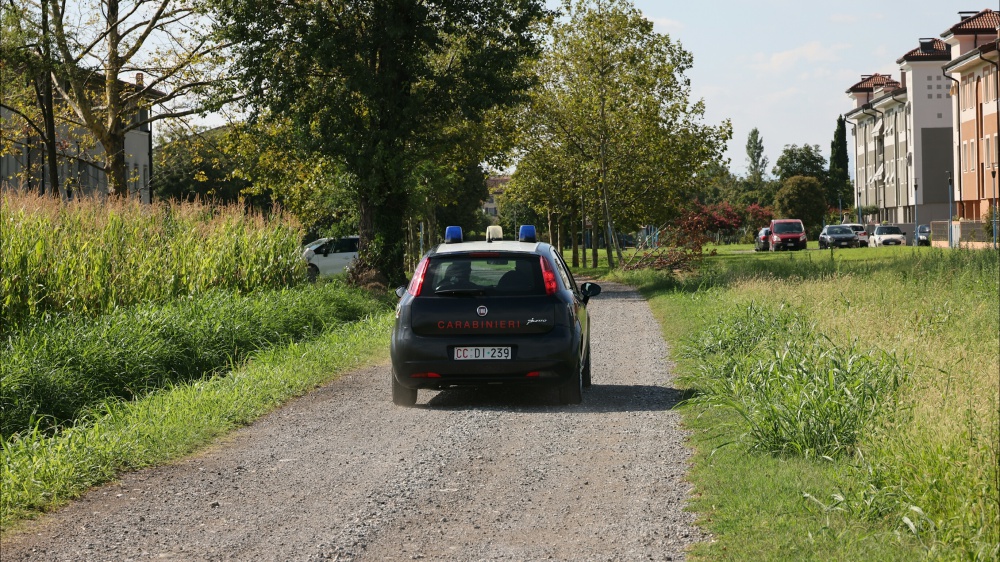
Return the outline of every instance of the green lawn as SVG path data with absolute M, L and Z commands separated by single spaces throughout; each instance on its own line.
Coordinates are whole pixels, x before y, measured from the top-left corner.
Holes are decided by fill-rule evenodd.
M 647 296 L 669 342 L 681 383 L 696 399 L 681 408 L 697 454 L 691 477 L 697 489 L 692 507 L 716 540 L 694 549 L 696 559 L 872 560 L 913 558 L 995 560 L 1000 552 L 1000 517 L 998 513 L 998 367 L 1000 292 L 997 253 L 905 247 L 770 253 L 757 253 L 738 247 L 720 247 L 691 274 L 681 276 L 645 271 L 612 273 L 605 278 L 635 285 Z M 874 393 L 865 418 L 852 419 L 852 410 L 830 402 L 856 396 L 831 392 L 852 374 L 883 378 L 882 394 Z M 828 459 L 800 446 L 798 435 L 829 431 L 836 416 L 860 425 Z M 899 369 L 860 370 L 868 353 L 899 365 Z M 744 345 L 758 332 L 738 325 L 742 317 L 751 328 L 757 320 L 780 328 L 764 330 L 759 346 Z M 833 369 L 822 361 L 828 350 L 843 350 L 845 359 Z M 813 349 L 794 362 L 775 359 L 775 353 Z M 797 329 L 783 329 L 789 316 Z M 795 384 L 774 385 L 788 378 Z M 754 393 L 765 399 L 754 404 Z

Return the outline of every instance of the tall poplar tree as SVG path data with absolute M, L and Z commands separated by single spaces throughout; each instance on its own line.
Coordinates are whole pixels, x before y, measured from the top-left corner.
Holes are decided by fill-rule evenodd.
M 829 171 L 827 177 L 827 201 L 830 206 L 837 206 L 852 200 L 852 189 L 849 174 L 849 161 L 846 134 L 846 123 L 843 116 L 838 116 L 834 137 L 831 143 L 831 152 L 829 164 Z

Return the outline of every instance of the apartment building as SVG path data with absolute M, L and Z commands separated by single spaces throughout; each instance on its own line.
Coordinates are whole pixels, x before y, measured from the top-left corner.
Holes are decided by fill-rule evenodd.
M 1000 24 L 1000 14 L 989 9 L 978 12 L 960 12 L 960 21 L 943 32 L 940 37 L 950 46 L 950 60 L 943 65 L 943 71 L 951 80 L 952 108 L 957 117 L 953 126 L 957 132 L 953 144 L 953 155 L 956 166 L 954 191 L 955 215 L 962 219 L 979 220 L 996 204 L 1000 178 L 996 177 L 998 170 L 998 132 L 1000 128 L 1000 101 L 998 97 L 998 71 L 1000 64 L 997 49 L 997 29 Z
M 851 123 L 854 142 L 856 204 L 860 207 L 874 207 L 879 209 L 861 220 L 909 224 L 948 219 L 949 176 L 951 172 L 952 116 L 949 83 L 941 71 L 941 65 L 950 59 L 949 46 L 941 40 L 929 38 L 919 40 L 919 45 L 899 58 L 900 81 L 883 74 L 866 75 L 846 91 L 853 102 L 853 108 L 844 116 Z
M 888 99 L 892 100 L 897 91 L 901 90 L 901 84 L 887 74 L 863 75 L 861 80 L 845 91 L 853 101 L 854 108 L 845 114 L 845 118 L 852 126 L 853 145 L 855 169 L 855 203 L 858 208 L 877 207 L 878 212 L 861 219 L 870 221 L 895 220 L 900 201 L 894 190 L 886 191 L 889 177 L 886 173 L 887 161 L 889 170 L 896 171 L 896 153 L 907 154 L 907 134 L 898 139 L 895 128 L 889 138 L 889 147 L 886 146 L 886 128 L 885 110 L 876 109 L 873 104 Z M 905 173 L 897 180 L 904 184 L 909 180 Z M 895 123 L 894 113 L 890 122 Z M 896 182 L 897 178 L 893 177 L 891 182 Z

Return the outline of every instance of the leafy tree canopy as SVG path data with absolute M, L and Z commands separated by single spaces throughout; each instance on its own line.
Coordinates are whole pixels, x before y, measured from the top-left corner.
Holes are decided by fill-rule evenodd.
M 821 154 L 819 145 L 811 145 L 805 144 L 800 147 L 794 144 L 785 146 L 783 151 L 775 163 L 772 173 L 783 183 L 788 179 L 794 176 L 806 176 L 815 178 L 823 182 L 826 177 L 826 160 Z
M 828 209 L 820 181 L 816 177 L 806 176 L 792 176 L 782 182 L 782 186 L 778 191 L 775 197 L 775 218 L 797 218 L 802 220 L 810 236 L 818 234 L 822 226 L 825 214 Z
M 545 13 L 540 0 L 340 0 L 292 2 L 281 0 L 216 0 L 222 35 L 235 43 L 236 66 L 246 86 L 249 106 L 257 114 L 288 121 L 294 145 L 341 168 L 348 178 L 343 184 L 356 208 L 361 239 L 359 265 L 351 271 L 395 281 L 403 280 L 404 244 L 401 231 L 421 179 L 416 172 L 419 163 L 428 159 L 439 161 L 438 171 L 448 166 L 435 156 L 455 150 L 457 143 L 469 140 L 465 123 L 483 123 L 492 110 L 518 103 L 534 80 L 521 69 L 525 61 L 537 55 L 539 48 L 534 26 Z M 488 160 L 483 153 L 475 162 Z

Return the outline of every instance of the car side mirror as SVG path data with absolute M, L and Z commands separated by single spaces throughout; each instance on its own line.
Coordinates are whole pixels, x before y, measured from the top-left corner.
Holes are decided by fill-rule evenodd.
M 581 285 L 580 289 L 584 299 L 583 299 L 585 303 L 592 297 L 599 295 L 601 292 L 601 288 L 598 284 L 591 282 L 586 282 Z
M 399 286 L 395 291 L 397 298 L 401 298 L 406 294 L 407 288 L 406 286 Z

